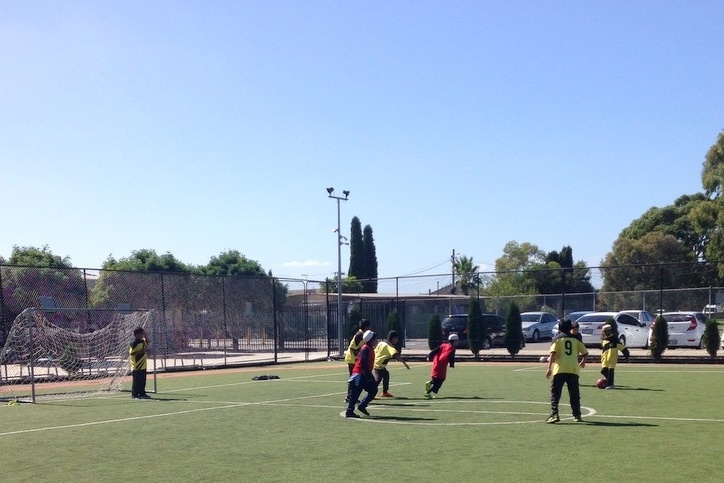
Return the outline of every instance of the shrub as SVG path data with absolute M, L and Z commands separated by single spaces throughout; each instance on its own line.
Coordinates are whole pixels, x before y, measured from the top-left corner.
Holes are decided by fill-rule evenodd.
M 505 345 L 510 355 L 515 356 L 520 350 L 523 343 L 522 322 L 519 307 L 515 302 L 511 302 L 508 309 L 505 322 Z
M 441 324 L 442 321 L 439 315 L 433 314 L 430 319 L 429 323 L 428 334 L 428 346 L 430 350 L 434 349 L 442 344 L 443 336 Z
M 650 350 L 651 354 L 655 360 L 659 361 L 661 358 L 668 345 L 668 325 L 665 319 L 661 314 L 654 321 L 650 346 Z
M 403 332 L 401 326 L 401 322 L 399 314 L 397 310 L 395 309 L 388 315 L 387 320 L 387 333 L 381 335 L 380 339 L 386 338 L 388 333 L 393 330 L 397 331 L 399 335 L 398 341 L 395 347 L 398 351 L 398 352 L 402 352 L 403 340 Z
M 716 357 L 719 348 L 721 343 L 721 338 L 719 333 L 717 320 L 709 318 L 706 323 L 706 327 L 703 336 L 703 343 L 706 350 L 708 354 L 712 357 Z
M 485 336 L 482 318 L 482 312 L 480 303 L 478 297 L 471 297 L 468 310 L 468 327 L 467 327 L 469 347 L 475 358 L 479 360 L 479 353 L 483 346 L 483 341 Z

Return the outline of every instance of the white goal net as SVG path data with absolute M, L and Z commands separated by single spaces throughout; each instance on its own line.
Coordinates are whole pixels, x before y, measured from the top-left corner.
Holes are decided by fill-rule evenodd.
M 4 347 L 0 353 L 0 399 L 34 402 L 38 399 L 56 399 L 120 392 L 124 378 L 129 372 L 129 349 L 135 327 L 145 327 L 151 319 L 153 311 L 141 310 L 64 309 L 45 309 L 31 308 L 23 311 L 13 322 Z

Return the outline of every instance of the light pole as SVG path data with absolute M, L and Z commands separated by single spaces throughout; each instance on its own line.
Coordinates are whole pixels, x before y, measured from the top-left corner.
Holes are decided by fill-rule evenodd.
M 342 239 L 347 239 L 341 235 L 340 201 L 347 201 L 350 192 L 346 190 L 343 191 L 344 197 L 334 196 L 334 187 L 330 187 L 326 188 L 329 198 L 336 199 L 337 201 L 337 243 L 338 259 L 337 282 L 337 296 L 338 314 L 337 318 L 338 330 L 339 354 L 341 357 L 344 352 L 344 339 L 343 316 L 342 291 L 341 253 L 341 247 L 343 243 Z

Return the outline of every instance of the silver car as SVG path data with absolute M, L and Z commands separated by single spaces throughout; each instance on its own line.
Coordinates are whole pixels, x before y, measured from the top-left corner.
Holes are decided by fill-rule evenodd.
M 522 330 L 524 338 L 527 341 L 538 342 L 542 338 L 551 339 L 552 337 L 552 333 L 553 327 L 558 323 L 556 316 L 547 312 L 525 312 L 520 314 L 522 323 Z

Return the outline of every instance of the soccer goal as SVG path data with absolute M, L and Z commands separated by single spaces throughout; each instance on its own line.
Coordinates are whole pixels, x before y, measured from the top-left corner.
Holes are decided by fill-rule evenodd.
M 83 309 L 54 309 L 30 308 L 23 311 L 14 321 L 10 329 L 5 345 L 0 353 L 0 399 L 13 401 L 34 402 L 39 399 L 58 399 L 103 394 L 110 394 L 120 391 L 124 378 L 129 372 L 129 349 L 135 327 L 147 327 L 152 320 L 153 311 L 143 310 Z

